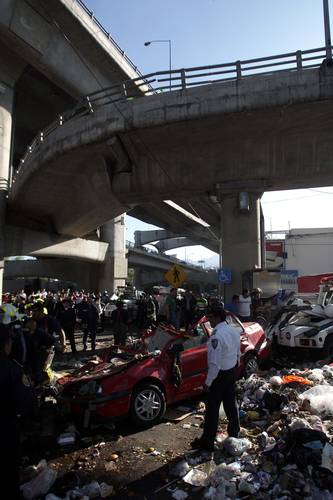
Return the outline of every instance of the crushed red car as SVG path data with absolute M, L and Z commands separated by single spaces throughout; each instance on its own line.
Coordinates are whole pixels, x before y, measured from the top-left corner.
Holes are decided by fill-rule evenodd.
M 124 348 L 113 346 L 103 351 L 100 358 L 94 359 L 73 373 L 58 380 L 58 401 L 63 410 L 83 416 L 86 427 L 91 415 L 101 418 L 115 418 L 129 415 L 136 424 L 145 427 L 155 424 L 163 418 L 167 405 L 190 398 L 203 392 L 203 386 L 207 372 L 207 341 L 213 331 L 208 320 L 203 316 L 193 328 L 186 332 L 179 331 L 170 326 L 161 324 L 154 329 L 146 331 L 143 336 Z M 238 328 L 241 336 L 241 361 L 238 369 L 239 376 L 248 375 L 258 370 L 260 363 L 270 356 L 270 348 L 262 328 L 258 323 L 242 323 L 235 317 L 229 314 L 228 321 Z

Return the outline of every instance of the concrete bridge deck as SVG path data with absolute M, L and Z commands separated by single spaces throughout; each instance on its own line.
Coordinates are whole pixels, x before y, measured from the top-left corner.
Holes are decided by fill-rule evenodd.
M 225 193 L 242 190 L 259 191 L 297 188 L 333 184 L 333 173 L 331 166 L 333 155 L 333 134 L 331 124 L 333 116 L 333 68 L 325 65 L 320 68 L 281 72 L 256 76 L 115 103 L 105 104 L 87 115 L 77 117 L 58 127 L 30 153 L 16 176 L 9 197 L 9 209 L 12 217 L 19 213 L 44 225 L 52 226 L 59 234 L 83 235 L 115 216 L 143 203 L 172 199 L 176 196 L 185 200 L 216 192 L 217 187 Z M 63 207 L 59 211 L 59 198 Z

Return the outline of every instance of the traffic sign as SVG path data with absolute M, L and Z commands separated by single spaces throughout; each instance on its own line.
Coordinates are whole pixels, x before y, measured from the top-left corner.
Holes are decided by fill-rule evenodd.
M 220 268 L 218 271 L 218 281 L 219 283 L 230 284 L 232 281 L 232 272 L 230 269 L 224 268 Z
M 187 274 L 179 265 L 175 264 L 165 273 L 165 277 L 168 282 L 174 287 L 180 287 L 187 277 Z

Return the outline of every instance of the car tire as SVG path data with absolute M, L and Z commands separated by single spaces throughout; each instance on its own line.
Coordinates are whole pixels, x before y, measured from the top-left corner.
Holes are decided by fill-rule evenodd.
M 328 358 L 333 359 L 333 335 L 329 335 L 325 340 L 323 350 L 323 355 L 324 359 Z
M 243 370 L 245 378 L 247 378 L 254 373 L 259 370 L 259 364 L 258 359 L 255 353 L 251 352 L 252 353 L 248 353 L 245 357 L 244 364 L 244 370 Z
M 155 425 L 162 420 L 166 410 L 166 402 L 164 393 L 158 386 L 151 383 L 147 383 L 141 385 L 134 390 L 131 400 L 130 411 L 130 415 L 132 422 L 141 427 L 149 427 Z

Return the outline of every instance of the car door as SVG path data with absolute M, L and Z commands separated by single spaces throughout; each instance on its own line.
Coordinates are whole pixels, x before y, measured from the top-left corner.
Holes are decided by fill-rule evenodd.
M 184 351 L 180 353 L 180 358 L 182 377 L 182 382 L 178 392 L 183 396 L 181 397 L 190 396 L 201 391 L 207 375 L 207 343 L 208 337 L 204 327 L 200 324 L 196 326 L 196 327 L 193 335 L 183 340 Z

